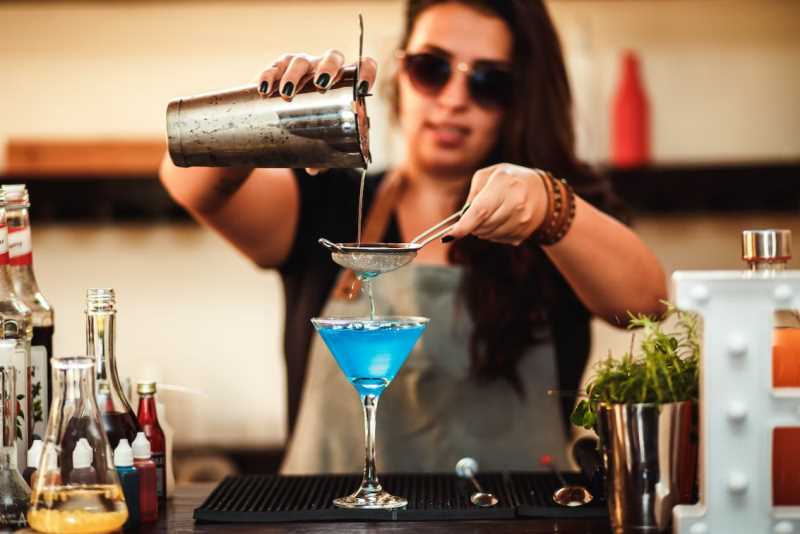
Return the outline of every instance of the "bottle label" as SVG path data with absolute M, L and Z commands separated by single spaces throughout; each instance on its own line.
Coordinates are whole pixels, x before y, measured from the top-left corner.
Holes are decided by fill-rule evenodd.
M 11 265 L 32 265 L 32 248 L 31 231 L 28 225 L 23 227 L 8 227 L 8 241 L 7 246 Z
M 30 406 L 31 376 L 30 354 L 25 342 L 18 339 L 16 345 L 12 348 L 11 362 L 16 371 L 16 389 L 17 415 L 15 424 L 16 440 L 15 445 L 19 472 L 23 472 L 27 465 L 27 450 L 30 444 L 29 421 Z
M 156 489 L 158 497 L 162 499 L 166 498 L 166 489 L 165 484 L 166 478 L 165 474 L 166 460 L 164 453 L 152 453 L 152 459 L 156 466 L 156 477 L 157 475 Z
M 5 527 L 20 528 L 28 527 L 26 515 L 25 506 L 12 504 L 11 506 L 5 506 L 0 512 L 0 524 Z
M 48 356 L 46 347 L 41 345 L 31 346 L 32 388 L 32 414 L 33 434 L 31 441 L 37 438 L 43 440 L 47 423 L 49 406 L 46 399 L 48 388 Z
M 0 224 L 0 265 L 5 265 L 9 263 L 8 244 L 8 233 L 7 226 L 3 224 Z

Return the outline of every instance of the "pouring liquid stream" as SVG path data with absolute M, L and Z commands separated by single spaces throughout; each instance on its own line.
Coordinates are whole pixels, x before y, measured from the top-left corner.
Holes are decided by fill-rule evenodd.
M 367 170 L 365 166 L 361 173 L 358 207 L 357 225 L 357 244 L 361 245 L 362 227 L 363 203 L 365 184 L 365 179 Z
M 363 204 L 365 185 L 365 181 L 367 169 L 363 167 L 361 174 L 359 193 L 357 225 L 357 244 L 361 245 L 362 231 Z M 363 278 L 359 277 L 363 287 L 362 289 L 367 296 L 369 302 L 370 314 L 370 319 L 375 320 L 375 306 L 372 288 L 372 280 L 368 278 Z

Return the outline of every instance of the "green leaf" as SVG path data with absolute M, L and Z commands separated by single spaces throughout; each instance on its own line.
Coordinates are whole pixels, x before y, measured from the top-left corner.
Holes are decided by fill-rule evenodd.
M 697 401 L 699 392 L 699 363 L 700 346 L 698 333 L 698 319 L 695 315 L 677 310 L 670 302 L 663 302 L 668 310 L 663 319 L 676 318 L 677 331 L 667 333 L 662 330 L 663 323 L 645 315 L 635 315 L 629 312 L 629 329 L 642 329 L 637 355 L 632 354 L 636 335 L 632 334 L 631 351 L 615 359 L 611 353 L 596 364 L 594 375 L 588 383 L 586 388 L 587 398 L 577 404 L 570 418 L 574 425 L 593 430 L 596 423 L 599 406 L 604 403 L 631 403 L 650 402 L 659 404 L 672 402 Z

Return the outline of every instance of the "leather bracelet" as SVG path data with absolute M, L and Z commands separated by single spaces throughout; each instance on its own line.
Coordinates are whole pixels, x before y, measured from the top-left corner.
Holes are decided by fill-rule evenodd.
M 539 171 L 544 184 L 547 198 L 547 209 L 542 222 L 533 235 L 536 242 L 542 245 L 552 245 L 562 240 L 569 230 L 575 217 L 576 205 L 574 190 L 565 180 L 554 178 L 550 173 Z

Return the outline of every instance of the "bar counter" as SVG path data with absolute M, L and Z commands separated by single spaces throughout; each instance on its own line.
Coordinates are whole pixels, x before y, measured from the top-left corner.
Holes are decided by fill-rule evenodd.
M 530 519 L 491 521 L 440 521 L 418 522 L 367 522 L 359 523 L 337 522 L 227 524 L 197 524 L 193 518 L 193 510 L 200 505 L 214 488 L 213 484 L 197 484 L 178 487 L 174 498 L 169 501 L 165 510 L 160 512 L 160 517 L 157 523 L 140 527 L 139 533 L 225 533 L 229 532 L 248 533 L 267 533 L 271 534 L 286 533 L 364 533 L 385 532 L 418 534 L 439 532 L 481 534 L 542 534 L 546 533 L 571 534 L 610 534 L 611 530 L 607 521 L 587 520 L 538 520 Z

